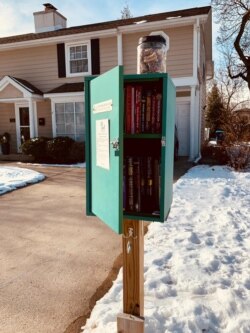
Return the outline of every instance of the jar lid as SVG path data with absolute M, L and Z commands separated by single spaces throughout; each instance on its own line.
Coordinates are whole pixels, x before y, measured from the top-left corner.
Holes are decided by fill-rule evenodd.
M 148 36 L 144 36 L 139 39 L 139 44 L 146 42 L 158 42 L 162 43 L 166 45 L 166 41 L 164 37 L 160 35 L 150 35 Z

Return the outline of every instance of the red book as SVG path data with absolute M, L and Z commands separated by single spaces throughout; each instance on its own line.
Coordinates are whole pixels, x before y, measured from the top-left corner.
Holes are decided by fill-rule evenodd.
M 152 106 L 151 104 L 151 132 L 154 133 L 156 132 L 156 110 L 157 112 L 156 107 L 156 95 L 155 91 L 152 95 L 151 102 Z
M 131 130 L 132 112 L 132 85 L 127 85 L 125 88 L 125 132 L 129 134 L 130 132 L 131 134 Z
M 130 133 L 133 134 L 135 133 L 135 88 L 136 87 L 132 86 L 131 99 L 131 129 Z
M 160 133 L 161 131 L 161 125 L 162 109 L 162 96 L 159 92 L 156 96 L 156 133 Z
M 145 128 L 146 132 L 150 132 L 151 128 L 151 96 L 152 94 L 150 90 L 148 92 L 147 90 L 146 101 L 146 124 Z
M 136 86 L 135 91 L 135 133 L 139 134 L 140 132 L 141 134 L 141 109 L 142 91 L 142 87 L 140 86 Z

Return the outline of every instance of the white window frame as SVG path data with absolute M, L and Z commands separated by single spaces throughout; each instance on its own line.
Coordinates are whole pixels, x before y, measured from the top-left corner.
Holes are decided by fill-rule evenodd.
M 78 77 L 80 76 L 91 75 L 91 48 L 90 41 L 85 41 L 83 42 L 79 42 L 69 43 L 65 44 L 65 51 L 66 69 L 66 76 L 69 77 Z M 82 45 L 87 46 L 87 52 L 88 68 L 88 72 L 71 73 L 70 70 L 70 49 L 71 47 L 84 46 Z
M 81 94 L 77 93 L 69 93 L 65 95 L 61 96 L 59 96 L 56 94 L 46 95 L 47 98 L 48 96 L 51 100 L 52 118 L 52 126 L 53 136 L 54 138 L 57 137 L 56 124 L 56 119 L 55 104 L 58 103 L 70 103 L 83 102 L 85 107 L 85 103 L 84 92 L 81 92 Z M 86 134 L 86 128 L 85 130 L 85 136 Z M 85 109 L 84 108 L 84 111 L 85 113 Z

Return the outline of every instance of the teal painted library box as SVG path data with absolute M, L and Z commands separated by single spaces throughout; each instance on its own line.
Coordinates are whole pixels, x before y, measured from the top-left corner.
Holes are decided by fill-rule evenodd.
M 86 201 L 87 205 L 86 209 L 87 215 L 95 215 L 99 218 L 117 233 L 122 233 L 123 219 L 127 219 L 162 222 L 167 218 L 172 202 L 174 143 L 175 114 L 176 104 L 176 94 L 175 87 L 169 75 L 161 73 L 124 75 L 122 66 L 119 66 L 97 77 L 89 76 L 85 78 L 86 143 L 86 190 L 87 196 Z

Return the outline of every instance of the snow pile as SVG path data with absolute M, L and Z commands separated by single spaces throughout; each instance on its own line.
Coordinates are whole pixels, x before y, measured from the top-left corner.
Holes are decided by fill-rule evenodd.
M 222 332 L 233 333 L 240 332 L 245 333 L 250 332 L 250 195 L 250 172 L 238 173 L 226 167 L 218 167 L 199 166 L 192 169 L 175 184 L 173 205 L 167 222 L 163 224 L 157 223 L 152 223 L 145 238 L 145 333 L 165 333 L 169 332 L 188 333 L 204 332 L 209 333 Z M 116 333 L 116 315 L 122 311 L 122 276 L 121 272 L 108 293 L 97 303 L 85 326 L 84 333 Z
M 46 177 L 42 174 L 32 170 L 15 167 L 1 166 L 0 169 L 0 195 L 1 195 L 7 192 L 12 191 L 18 188 L 26 186 L 29 184 L 32 184 L 43 180 Z

